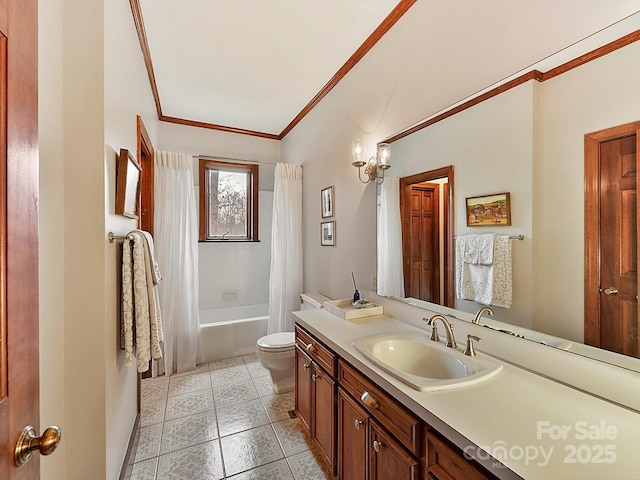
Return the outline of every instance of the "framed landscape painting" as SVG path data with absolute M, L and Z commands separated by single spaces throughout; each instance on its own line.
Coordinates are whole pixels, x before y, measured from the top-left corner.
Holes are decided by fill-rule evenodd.
M 510 192 L 494 194 L 466 198 L 466 204 L 467 226 L 511 226 Z

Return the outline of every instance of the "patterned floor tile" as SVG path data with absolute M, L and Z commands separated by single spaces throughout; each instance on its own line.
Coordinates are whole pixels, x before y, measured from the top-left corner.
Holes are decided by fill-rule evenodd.
M 246 401 L 260 398 L 259 395 L 254 384 L 251 380 L 247 380 L 238 382 L 222 385 L 214 389 L 214 399 L 217 407 L 222 407 L 232 405 Z
M 226 477 L 230 480 L 263 480 L 267 479 L 272 480 L 295 480 L 286 461 L 283 459 L 260 467 L 255 468 L 231 477 Z
M 221 437 L 264 425 L 269 424 L 269 418 L 260 400 L 253 400 L 251 401 L 239 403 L 231 406 L 218 408 L 217 413 L 219 433 Z
M 289 418 L 288 411 L 294 408 L 293 392 L 277 395 L 273 390 L 270 378 L 260 364 L 257 355 L 253 354 L 200 365 L 196 370 L 182 374 L 144 380 L 142 384 L 141 429 L 131 480 L 154 480 L 175 479 L 204 480 L 224 478 L 223 464 L 227 467 L 226 476 L 235 480 L 289 480 L 293 478 L 306 480 L 332 478 L 326 472 L 323 461 L 310 448 L 310 442 L 298 425 L 298 420 Z
M 312 448 L 312 442 L 310 438 L 302 427 L 299 420 L 294 418 L 280 421 L 272 424 L 275 431 L 276 435 L 285 454 L 285 456 L 289 456 L 297 454 Z
M 239 356 L 215 361 L 209 363 L 209 370 L 213 371 L 215 370 L 224 369 L 230 367 L 236 366 L 240 366 L 244 365 L 243 357 Z
M 130 480 L 155 480 L 158 461 L 158 456 L 153 458 L 140 462 L 134 464 L 131 475 Z
M 288 413 L 291 410 L 295 409 L 295 400 L 293 392 L 288 392 L 286 393 L 261 397 L 261 398 L 271 422 L 276 422 L 280 420 L 289 419 L 290 417 Z
M 224 478 L 222 458 L 218 439 L 205 443 L 160 456 L 158 465 L 157 480 L 219 480 Z
M 252 354 L 244 355 L 240 358 L 242 358 L 245 364 L 258 363 L 259 359 L 257 353 Z
M 146 402 L 141 405 L 141 416 L 140 423 L 141 427 L 143 427 L 158 423 L 161 423 L 164 419 L 167 402 L 167 399 Z
M 266 376 L 267 377 L 257 377 L 251 378 L 260 396 L 270 396 L 276 394 L 273 388 L 273 384 L 270 377 Z
M 163 376 L 149 379 L 146 379 L 141 382 L 141 400 L 143 403 L 166 399 L 168 395 L 169 379 Z
M 287 456 L 287 461 L 296 480 L 330 480 L 334 478 L 326 465 L 322 460 L 319 453 L 315 450 L 310 450 L 288 457 Z
M 159 455 L 160 444 L 162 436 L 163 424 L 161 423 L 157 423 L 140 429 L 140 434 L 134 462 L 137 463 L 155 457 Z
M 202 390 L 181 395 L 169 397 L 167 401 L 165 420 L 168 420 L 190 415 L 195 413 L 202 412 L 214 409 L 213 395 L 211 389 L 207 390 Z
M 269 376 L 269 372 L 270 371 L 265 368 L 259 363 L 250 363 L 246 365 L 250 375 L 253 378 L 258 377 Z
M 246 366 L 243 364 L 241 365 L 233 366 L 210 371 L 212 385 L 214 389 L 222 385 L 251 379 L 249 372 Z
M 221 438 L 222 451 L 225 461 L 225 467 L 226 473 L 230 476 L 274 461 L 284 457 L 283 452 L 279 445 L 273 429 L 270 425 L 263 426 L 225 437 Z
M 179 373 L 175 373 L 170 376 L 171 379 L 178 377 L 200 373 L 208 372 L 209 370 L 209 364 L 207 363 L 204 363 L 197 365 L 195 369 L 184 372 Z
M 160 454 L 164 454 L 194 445 L 212 440 L 217 438 L 218 434 L 215 411 L 211 410 L 165 422 L 161 441 Z
M 172 378 L 170 379 L 168 396 L 173 396 L 211 388 L 211 382 L 209 372 L 206 372 L 188 375 Z

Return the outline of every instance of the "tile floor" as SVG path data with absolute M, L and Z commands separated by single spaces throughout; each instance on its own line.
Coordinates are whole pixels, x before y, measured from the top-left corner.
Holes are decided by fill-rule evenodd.
M 163 480 L 167 479 L 202 480 L 228 479 L 233 480 L 283 480 L 287 479 L 322 480 L 333 478 L 313 447 L 312 443 L 300 427 L 298 420 L 288 415 L 294 407 L 294 393 L 275 394 L 267 371 L 259 363 L 256 355 L 246 355 L 204 364 L 196 370 L 184 374 L 143 380 L 140 435 L 131 480 Z

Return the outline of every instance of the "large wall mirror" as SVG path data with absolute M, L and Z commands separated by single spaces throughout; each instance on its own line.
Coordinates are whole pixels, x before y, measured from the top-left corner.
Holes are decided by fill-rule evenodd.
M 551 78 L 530 79 L 437 121 L 424 121 L 425 127 L 391 137 L 394 162 L 383 184 L 378 187 L 378 294 L 399 298 L 435 311 L 442 305 L 468 314 L 475 313 L 483 305 L 455 298 L 451 278 L 454 273 L 454 236 L 472 233 L 499 233 L 523 240 L 512 240 L 513 301 L 509 308 L 494 307 L 495 314 L 488 323 L 525 338 L 640 372 L 638 319 L 637 250 L 637 201 L 621 205 L 619 226 L 623 232 L 615 234 L 611 223 L 596 228 L 601 238 L 621 238 L 625 245 L 624 263 L 615 268 L 626 271 L 631 293 L 619 300 L 627 315 L 602 314 L 613 322 L 603 324 L 595 340 L 584 325 L 594 298 L 600 303 L 604 289 L 587 290 L 596 255 L 585 241 L 585 231 L 593 233 L 593 203 L 585 202 L 585 187 L 590 175 L 585 166 L 585 142 L 589 134 L 640 121 L 640 96 L 636 93 L 640 78 L 637 60 L 640 56 L 640 42 L 635 42 Z M 498 192 L 510 192 L 511 226 L 468 227 L 464 199 Z M 632 149 L 618 152 L 627 176 L 633 174 L 633 192 L 624 193 L 626 199 L 634 199 L 638 139 L 625 142 Z M 627 347 L 616 347 L 616 341 L 603 340 L 613 331 Z M 636 134 L 627 128 L 626 138 Z

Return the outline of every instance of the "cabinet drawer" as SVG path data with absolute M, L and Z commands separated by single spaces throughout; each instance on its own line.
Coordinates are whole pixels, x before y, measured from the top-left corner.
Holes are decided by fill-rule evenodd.
M 337 371 L 337 357 L 335 354 L 307 332 L 296 326 L 295 329 L 297 345 L 304 351 L 319 365 L 335 378 Z
M 471 461 L 464 458 L 463 454 L 455 450 L 442 440 L 431 432 L 426 433 L 427 460 L 426 477 L 429 480 L 451 480 L 464 478 L 466 480 L 490 480 L 496 478 Z
M 359 400 L 361 405 L 374 417 L 379 421 L 410 451 L 416 456 L 420 457 L 421 425 L 419 419 L 399 405 L 383 391 L 347 363 L 340 359 L 339 364 L 339 383 L 352 395 Z

